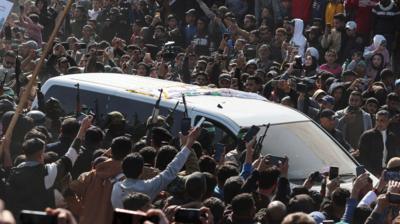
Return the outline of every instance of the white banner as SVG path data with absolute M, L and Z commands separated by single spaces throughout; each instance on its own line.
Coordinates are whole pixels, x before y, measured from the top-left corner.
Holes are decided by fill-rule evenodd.
M 12 9 L 13 5 L 13 3 L 9 1 L 5 0 L 0 0 L 0 32 L 3 28 L 3 27 L 7 20 L 7 18 L 9 15 Z

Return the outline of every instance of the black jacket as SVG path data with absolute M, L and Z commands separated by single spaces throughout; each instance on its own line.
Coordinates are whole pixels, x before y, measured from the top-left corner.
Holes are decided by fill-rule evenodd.
M 73 139 L 64 137 L 60 137 L 59 141 L 52 143 L 47 144 L 46 147 L 46 152 L 54 152 L 58 154 L 60 156 L 64 155 L 67 152 L 73 141 Z
M 360 163 L 364 165 L 368 170 L 374 174 L 380 175 L 382 168 L 382 163 L 384 146 L 383 145 L 382 135 L 380 131 L 374 128 L 369 130 L 368 130 L 363 133 L 360 138 L 359 145 L 360 155 L 359 159 Z M 399 141 L 397 136 L 389 130 L 387 130 L 386 148 L 388 152 L 386 162 L 392 158 L 398 156 Z

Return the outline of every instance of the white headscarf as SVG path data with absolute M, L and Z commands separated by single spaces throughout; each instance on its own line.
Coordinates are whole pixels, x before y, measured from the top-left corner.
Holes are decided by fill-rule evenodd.
M 382 35 L 377 34 L 377 36 L 376 34 L 373 38 L 373 44 L 374 48 L 377 48 L 383 43 L 381 42 L 386 41 L 385 37 Z
M 291 40 L 291 42 L 295 44 L 299 49 L 299 55 L 304 56 L 307 40 L 304 36 L 303 34 L 304 24 L 303 20 L 297 18 L 293 20 L 295 24 L 294 25 L 294 31 L 293 36 Z

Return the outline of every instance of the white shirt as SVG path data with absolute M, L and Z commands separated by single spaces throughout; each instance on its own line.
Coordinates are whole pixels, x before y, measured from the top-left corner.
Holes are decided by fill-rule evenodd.
M 380 131 L 382 135 L 383 145 L 383 152 L 382 163 L 382 167 L 386 167 L 386 162 L 388 154 L 387 148 L 386 148 L 387 132 L 385 129 L 384 131 Z

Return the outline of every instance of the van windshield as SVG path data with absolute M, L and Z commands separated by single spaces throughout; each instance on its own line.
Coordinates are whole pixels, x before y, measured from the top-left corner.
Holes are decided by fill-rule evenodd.
M 345 176 L 352 176 L 356 170 L 356 165 L 348 155 L 333 140 L 311 121 L 291 123 L 271 125 L 264 140 L 261 152 L 262 155 L 270 154 L 274 156 L 282 156 L 287 155 L 289 159 L 289 179 L 294 180 L 301 180 L 307 178 L 312 172 L 329 170 L 329 166 L 335 166 L 340 167 L 339 174 Z M 264 135 L 265 127 L 262 127 L 258 134 L 259 136 Z

